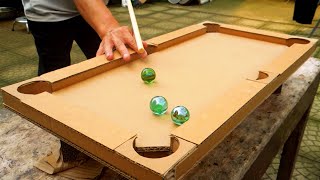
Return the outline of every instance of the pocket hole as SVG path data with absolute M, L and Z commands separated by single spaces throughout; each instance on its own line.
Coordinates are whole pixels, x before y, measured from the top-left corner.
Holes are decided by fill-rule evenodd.
M 219 32 L 220 26 L 219 24 L 209 23 L 204 23 L 203 25 L 207 27 L 207 32 Z
M 259 71 L 259 72 L 258 76 L 256 80 L 260 80 L 268 78 L 269 76 L 267 73 Z
M 136 147 L 135 143 L 136 139 L 134 140 L 133 145 L 135 151 L 140 155 L 147 158 L 161 158 L 169 156 L 175 152 L 176 152 L 179 147 L 179 141 L 177 138 L 173 137 L 171 137 L 171 140 L 170 147 Z
M 52 87 L 50 82 L 46 81 L 33 81 L 25 84 L 20 85 L 17 90 L 19 92 L 23 94 L 32 94 L 34 95 L 39 94 L 43 92 L 47 92 L 51 93 L 52 91 Z
M 290 38 L 286 40 L 287 47 L 288 45 L 289 47 L 293 45 L 294 44 L 306 44 L 310 43 L 310 41 L 305 39 L 297 38 Z

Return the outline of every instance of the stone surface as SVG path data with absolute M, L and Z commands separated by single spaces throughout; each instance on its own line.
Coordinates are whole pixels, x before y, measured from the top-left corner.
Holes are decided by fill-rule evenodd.
M 28 179 L 48 177 L 50 179 L 55 179 L 54 175 L 51 178 L 42 172 L 35 168 L 33 168 L 33 163 L 50 152 L 51 148 L 58 148 L 58 139 L 41 129 L 11 112 L 5 109 L 1 109 L 0 112 L 0 168 L 0 179 Z

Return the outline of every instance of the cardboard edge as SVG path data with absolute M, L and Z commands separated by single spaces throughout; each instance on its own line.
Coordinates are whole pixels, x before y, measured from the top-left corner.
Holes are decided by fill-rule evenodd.
M 152 44 L 156 46 L 156 52 L 172 46 L 183 42 L 189 39 L 191 39 L 207 33 L 207 27 L 201 24 L 195 24 L 197 25 L 193 25 L 177 30 L 163 35 L 147 40 L 147 43 Z
M 253 39 L 269 42 L 279 44 L 290 46 L 296 42 L 298 43 L 309 44 L 302 41 L 308 41 L 313 44 L 317 42 L 319 40 L 311 38 L 308 38 L 281 33 L 258 29 L 227 24 L 219 23 L 211 21 L 206 21 L 199 23 L 207 27 L 209 33 L 210 32 L 214 32 L 232 35 Z
M 295 70 L 296 70 L 310 57 L 315 50 L 316 48 L 316 43 L 311 43 L 303 45 L 299 44 L 295 44 L 288 48 L 288 50 L 284 53 L 278 57 L 276 58 L 269 64 L 264 67 L 264 70 L 267 71 L 276 73 L 281 74 L 289 72 L 291 73 Z M 294 58 L 294 57 L 298 57 L 299 58 Z M 287 76 L 289 76 L 288 73 Z
M 30 94 L 24 94 L 19 92 L 18 89 L 21 86 L 25 84 L 26 84 L 39 81 L 47 81 L 45 80 L 40 77 L 36 77 L 34 78 L 20 82 L 10 85 L 3 87 L 1 89 L 2 94 L 7 93 L 13 96 L 18 99 L 20 99 L 30 96 Z
M 150 158 L 144 157 L 139 154 L 134 149 L 134 139 L 131 139 L 122 145 L 117 148 L 115 151 L 125 158 L 131 163 L 127 164 L 126 173 L 130 174 L 139 179 L 146 179 L 145 175 L 152 174 L 157 176 L 157 179 L 168 179 L 168 178 L 172 172 L 181 161 L 192 152 L 193 152 L 197 145 L 184 140 L 177 137 L 173 137 L 179 139 L 179 146 L 176 151 L 172 154 L 168 156 L 160 158 Z
M 131 57 L 132 55 L 132 60 L 130 61 L 126 61 L 122 60 L 122 59 L 118 53 L 115 55 L 115 59 L 111 61 L 106 60 L 105 56 L 104 55 L 80 62 L 81 63 L 74 64 L 64 68 L 60 69 L 41 75 L 40 77 L 50 82 L 52 82 L 52 87 L 53 91 L 57 91 L 66 87 L 74 84 L 78 82 L 83 81 L 90 78 L 107 71 L 128 63 L 135 61 L 139 57 L 137 53 L 132 53 L 134 52 L 130 51 Z

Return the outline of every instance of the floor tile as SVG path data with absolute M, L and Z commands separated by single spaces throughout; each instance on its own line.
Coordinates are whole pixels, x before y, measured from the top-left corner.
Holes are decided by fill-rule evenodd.
M 140 30 L 140 31 L 142 39 L 147 39 L 160 35 L 165 33 L 165 30 L 164 30 L 157 28 L 153 27 L 155 28 L 149 27 L 145 27 L 141 29 Z
M 191 13 L 190 12 L 190 11 L 185 10 L 181 9 L 168 9 L 170 10 L 166 10 L 165 13 L 171 14 L 177 16 L 175 17 L 183 16 Z
M 262 178 L 264 180 L 272 180 L 276 179 L 277 174 L 280 162 L 280 153 L 278 153 L 276 157 L 274 159 L 272 163 L 269 167 L 266 172 Z
M 27 62 L 30 60 L 29 58 L 22 55 L 17 54 L 8 50 L 7 50 L 0 52 L 0 69 L 3 70 L 8 66 L 14 65 L 22 63 Z
M 318 160 L 318 164 L 320 162 L 320 121 L 317 121 L 310 119 L 306 128 L 304 134 L 300 149 L 299 154 L 300 155 L 311 160 Z M 320 178 L 320 172 L 318 175 L 319 175 Z M 320 164 L 319 164 L 319 168 L 320 166 Z
M 262 26 L 266 23 L 265 21 L 261 21 L 248 19 L 241 19 L 237 21 L 235 21 L 236 26 L 237 25 L 250 27 L 257 28 L 257 29 Z
M 10 30 L 11 31 L 14 20 L 8 20 L 6 21 L 0 21 L 0 29 L 8 31 L 6 30 Z
M 109 7 L 111 11 L 111 12 L 124 13 L 128 12 L 128 9 L 125 7 L 124 7 L 117 5 L 113 5 Z
M 310 119 L 315 120 L 319 119 L 320 121 L 320 94 L 317 94 L 314 100 L 309 116 Z
M 25 45 L 23 46 L 21 46 L 16 48 L 12 48 L 10 51 L 12 52 L 23 56 L 26 57 L 33 59 L 38 57 L 37 51 L 35 46 L 34 42 L 27 42 L 23 44 Z
M 211 21 L 223 23 L 228 24 L 234 24 L 232 23 L 240 19 L 239 17 L 226 16 L 220 15 L 213 15 L 209 17 L 208 20 Z
M 21 81 L 29 79 L 36 76 L 37 74 L 37 63 L 35 62 L 31 62 L 31 61 L 29 62 L 25 62 L 8 66 L 6 67 L 6 71 L 0 71 L 0 81 L 10 82 L 10 84 L 16 83 Z
M 151 6 L 147 9 L 153 11 L 162 11 L 160 12 L 170 9 L 169 7 L 159 6 Z
M 4 51 L 8 50 L 7 49 L 0 45 L 0 52 Z
M 173 15 L 168 14 L 160 12 L 154 14 L 152 14 L 149 16 L 147 17 L 152 18 L 159 20 L 163 20 L 172 19 L 176 17 Z
M 123 13 L 115 15 L 115 17 L 118 21 L 127 20 L 129 21 L 130 19 L 130 17 L 128 13 Z
M 312 160 L 304 158 L 305 157 L 298 156 L 295 170 L 293 170 L 297 173 L 293 173 L 293 175 L 292 179 L 295 180 L 305 179 L 308 180 L 319 180 L 320 175 L 320 166 L 313 162 Z
M 218 15 L 214 14 L 200 12 L 191 12 L 185 15 L 185 16 L 190 18 L 199 19 L 203 20 L 203 21 L 207 19 L 208 18 L 213 17 Z
M 143 9 L 139 8 L 141 9 L 137 8 L 139 9 L 135 9 L 135 12 L 134 10 L 136 17 L 137 15 L 137 19 L 140 17 L 149 17 L 147 16 L 154 13 L 154 11 L 146 10 L 147 9 Z
M 0 28 L 0 37 L 1 41 L 0 42 L 1 46 L 6 48 L 7 49 L 12 48 L 16 48 L 24 46 L 24 43 L 27 42 L 33 41 L 33 38 L 31 34 L 24 33 L 18 32 L 12 32 L 11 30 L 5 31 L 7 30 L 1 30 Z
M 312 29 L 311 27 L 300 27 L 300 29 L 299 27 L 295 33 L 297 35 L 301 35 L 306 37 L 311 33 Z M 316 31 L 314 35 L 317 35 L 318 33 L 318 31 Z
M 144 17 L 145 18 L 137 19 L 137 20 L 139 27 L 148 26 L 150 26 L 155 23 L 159 21 L 156 19 L 155 19 Z
M 263 29 L 273 31 L 275 31 L 288 34 L 293 33 L 299 28 L 298 26 L 283 24 L 275 23 L 272 23 L 268 24 L 260 28 Z
M 202 20 L 197 19 L 189 17 L 176 17 L 176 18 L 169 20 L 172 22 L 180 23 L 182 24 L 191 25 L 198 22 L 201 22 Z
M 131 21 L 126 19 L 124 20 L 118 21 L 121 26 L 127 26 L 131 27 Z M 139 21 L 138 20 L 138 22 L 139 22 Z
M 320 47 L 317 47 L 316 49 L 311 56 L 313 57 L 320 58 Z
M 183 24 L 171 22 L 166 21 L 162 21 L 158 23 L 155 23 L 151 26 L 157 28 L 162 29 L 166 32 L 168 32 L 179 29 L 183 27 L 185 27 L 185 25 Z

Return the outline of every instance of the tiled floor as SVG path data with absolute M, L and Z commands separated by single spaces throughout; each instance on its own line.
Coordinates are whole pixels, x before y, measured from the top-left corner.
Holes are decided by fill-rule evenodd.
M 135 11 L 143 40 L 166 33 L 182 27 L 207 20 L 212 21 L 274 31 L 306 37 L 311 31 L 320 14 L 319 10 L 316 14 L 313 25 L 302 25 L 292 21 L 293 8 L 294 6 L 293 1 L 287 2 L 284 0 L 261 0 L 257 1 L 249 0 L 214 0 L 210 3 L 203 5 L 182 6 L 169 4 L 166 0 L 148 2 L 148 3 L 136 8 Z M 0 21 L 0 87 L 1 87 L 36 76 L 37 68 L 37 56 L 31 35 L 26 33 L 24 25 L 16 25 L 16 31 L 12 32 L 11 29 L 12 21 Z M 293 179 L 309 179 L 320 180 L 320 90 L 313 106 L 301 147 L 295 169 Z M 121 24 L 130 26 L 128 13 L 126 8 L 121 7 L 120 4 L 109 5 L 112 12 Z M 267 171 L 263 179 L 275 179 L 279 162 L 279 155 L 274 161 Z M 76 63 L 85 59 L 85 58 L 78 46 L 74 44 L 71 54 L 72 62 Z M 312 56 L 320 58 L 320 50 L 319 46 Z M 315 33 L 314 38 L 320 38 L 320 30 Z M 3 99 L 0 95 L 0 103 Z

